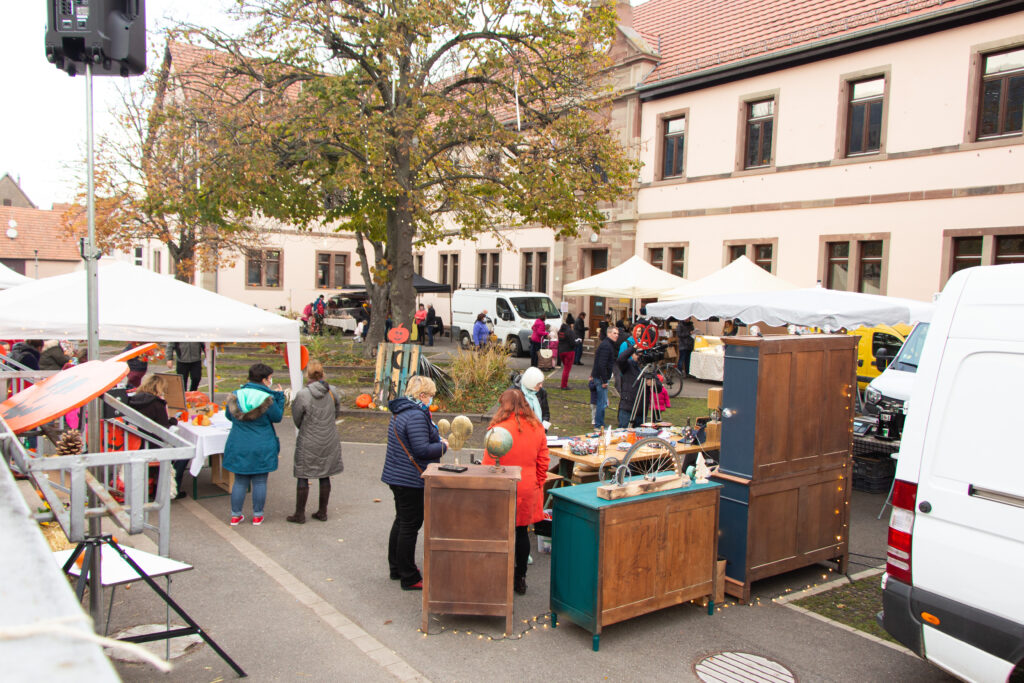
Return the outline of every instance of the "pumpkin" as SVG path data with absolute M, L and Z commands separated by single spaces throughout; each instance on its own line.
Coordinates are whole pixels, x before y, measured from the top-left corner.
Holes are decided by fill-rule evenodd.
M 356 397 L 356 406 L 360 408 L 366 408 L 370 407 L 372 403 L 372 399 L 371 395 L 363 393 Z
M 403 326 L 405 325 L 400 325 L 394 327 L 389 331 L 387 336 L 389 341 L 396 344 L 402 344 L 409 340 L 410 331 Z
M 368 404 L 367 409 L 376 409 L 377 407 L 377 405 L 373 402 L 371 401 L 369 405 Z
M 309 360 L 309 352 L 306 346 L 302 345 L 300 348 L 300 369 L 305 370 Z M 286 367 L 290 367 L 286 348 L 281 349 L 281 354 L 284 358 Z
M 431 404 L 429 408 L 430 412 L 436 412 L 439 410 L 439 406 L 436 404 Z

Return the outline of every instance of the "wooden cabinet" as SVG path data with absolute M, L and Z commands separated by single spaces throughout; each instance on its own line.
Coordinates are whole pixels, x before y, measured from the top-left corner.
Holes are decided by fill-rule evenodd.
M 720 485 L 713 483 L 613 500 L 599 499 L 596 494 L 597 482 L 552 490 L 553 504 L 550 607 L 555 625 L 557 615 L 566 616 L 593 634 L 593 649 L 598 651 L 600 634 L 604 626 L 704 596 L 712 597 L 716 557 L 717 525 Z M 709 615 L 715 603 L 709 601 Z
M 856 339 L 847 335 L 816 335 L 812 336 L 744 337 L 726 338 L 723 408 L 728 416 L 723 421 L 720 457 L 721 469 L 715 480 L 722 483 L 719 553 L 726 558 L 726 592 L 748 601 L 752 581 L 827 560 L 836 560 L 843 572 L 847 563 L 853 408 L 856 362 Z
M 425 483 L 424 502 L 423 632 L 428 631 L 429 613 L 463 614 L 505 617 L 505 633 L 512 633 L 513 605 L 513 579 L 516 485 L 520 478 L 520 467 L 506 467 L 504 472 L 493 473 L 490 466 L 470 465 L 465 473 L 453 473 L 439 470 L 437 464 L 431 464 L 423 474 Z

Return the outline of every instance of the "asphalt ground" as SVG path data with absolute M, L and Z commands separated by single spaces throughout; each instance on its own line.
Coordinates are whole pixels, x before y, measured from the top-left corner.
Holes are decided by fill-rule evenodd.
M 266 520 L 261 527 L 251 526 L 249 500 L 244 524 L 230 528 L 227 496 L 175 501 L 172 510 L 171 557 L 195 567 L 174 577 L 170 594 L 255 681 L 369 681 L 394 679 L 447 681 L 508 680 L 696 680 L 692 666 L 708 654 L 733 650 L 756 654 L 778 661 L 803 681 L 947 681 L 942 673 L 908 653 L 885 646 L 771 602 L 773 597 L 799 592 L 834 577 L 827 567 L 811 567 L 756 583 L 749 607 L 729 599 L 711 616 L 695 604 L 676 606 L 605 628 L 599 653 L 591 651 L 591 634 L 563 619 L 555 630 L 548 626 L 549 555 L 534 551 L 527 595 L 515 597 L 516 630 L 510 637 L 503 637 L 503 618 L 434 616 L 428 634 L 421 633 L 421 593 L 403 591 L 387 577 L 386 542 L 394 512 L 390 491 L 379 479 L 385 452 L 382 444 L 359 443 L 359 432 L 348 421 L 342 434 L 345 471 L 334 478 L 328 521 L 293 525 L 283 519 L 293 511 L 295 481 L 291 474 L 294 428 L 278 425 L 282 446 L 280 468 L 270 476 Z M 875 519 L 885 496 L 854 492 L 851 504 L 851 572 L 880 564 L 885 551 L 887 518 Z M 235 673 L 204 643 L 174 660 L 174 671 L 162 676 L 142 664 L 117 663 L 118 671 L 125 681 L 215 681 L 233 679 Z M 166 608 L 142 582 L 115 593 L 110 632 L 139 624 L 163 622 Z M 217 493 L 205 469 L 200 475 L 200 495 Z M 711 385 L 688 381 L 686 395 L 699 395 Z M 585 380 L 590 368 L 574 366 L 572 379 Z M 312 512 L 317 491 L 313 483 L 308 512 Z

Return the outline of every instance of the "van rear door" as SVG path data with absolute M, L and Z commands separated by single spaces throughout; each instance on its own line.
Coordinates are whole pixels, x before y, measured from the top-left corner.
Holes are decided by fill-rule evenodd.
M 923 627 L 925 657 L 944 668 L 968 679 L 986 678 L 1003 666 L 993 655 L 994 640 L 1012 624 L 1024 624 L 1024 592 L 1014 588 L 1024 574 L 1024 461 L 1020 425 L 1024 415 L 1024 278 L 1012 286 L 989 273 L 976 272 L 966 282 L 952 317 L 933 321 L 931 334 L 937 337 L 927 351 L 928 377 L 920 376 L 910 400 L 911 418 L 920 425 L 921 411 L 927 411 L 927 428 L 904 432 L 903 451 L 920 448 L 921 458 L 913 532 L 911 570 L 915 595 L 938 595 L 950 600 L 944 607 L 919 603 L 917 611 L 933 612 L 940 623 Z M 931 380 L 935 391 L 926 391 Z

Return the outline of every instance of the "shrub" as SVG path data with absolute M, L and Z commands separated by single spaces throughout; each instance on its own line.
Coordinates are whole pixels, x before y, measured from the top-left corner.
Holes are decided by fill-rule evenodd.
M 504 347 L 497 345 L 490 345 L 478 350 L 460 350 L 451 360 L 448 371 L 455 384 L 454 397 L 449 408 L 455 409 L 459 412 L 482 413 L 488 412 L 495 404 L 499 395 L 508 385 L 510 372 L 508 354 Z

